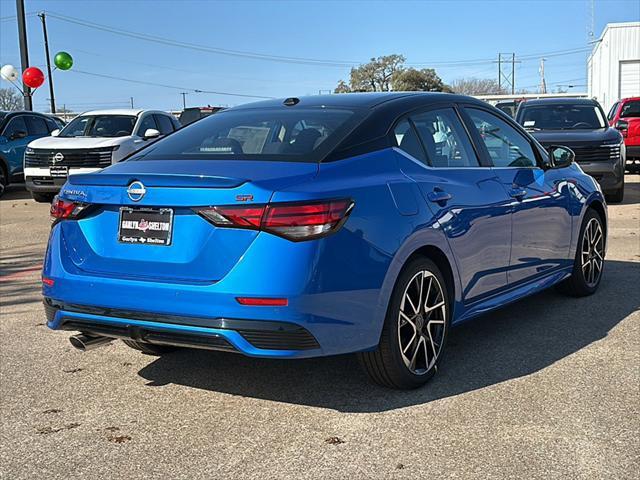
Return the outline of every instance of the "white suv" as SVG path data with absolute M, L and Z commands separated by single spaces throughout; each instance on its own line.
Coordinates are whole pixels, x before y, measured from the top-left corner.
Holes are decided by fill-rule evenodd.
M 119 109 L 86 112 L 75 118 L 60 131 L 53 131 L 51 136 L 32 141 L 26 148 L 24 159 L 24 174 L 27 189 L 31 192 L 34 199 L 39 202 L 50 202 L 63 185 L 70 174 L 93 172 L 117 162 L 134 152 L 163 136 L 175 131 L 180 125 L 176 118 L 167 112 L 147 110 Z

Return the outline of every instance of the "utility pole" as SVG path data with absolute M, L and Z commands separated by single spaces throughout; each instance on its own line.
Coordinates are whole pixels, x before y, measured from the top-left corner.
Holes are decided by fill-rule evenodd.
M 504 61 L 502 58 L 503 54 L 499 53 L 497 62 L 493 62 L 498 64 L 498 85 L 499 91 L 511 91 L 512 96 L 515 94 L 515 63 L 522 63 L 516 60 L 515 53 L 511 53 L 511 60 L 506 60 L 507 56 Z M 502 63 L 511 63 L 511 69 L 510 74 L 508 70 L 502 68 Z
M 46 58 L 48 76 L 48 80 L 50 95 L 50 109 L 52 114 L 56 114 L 54 91 L 52 72 L 50 60 L 50 55 L 48 43 L 48 38 L 46 25 L 45 12 L 42 12 L 37 16 L 41 18 L 44 39 L 44 43 Z
M 512 65 L 511 80 L 512 78 L 511 85 L 511 94 L 514 95 L 515 93 L 515 62 L 516 64 L 515 57 L 515 53 L 512 53 L 512 62 L 511 60 Z
M 132 109 L 134 108 L 134 97 L 130 97 L 131 110 Z
M 183 110 L 186 109 L 186 94 L 187 96 L 188 92 L 181 92 L 182 97 L 183 101 Z
M 546 82 L 545 77 L 545 73 L 544 64 L 546 60 L 545 58 L 541 58 L 540 63 L 540 67 L 539 71 L 541 79 L 540 81 L 540 85 L 539 89 L 541 94 L 546 94 L 547 92 Z
M 18 27 L 19 42 L 22 71 L 26 70 L 29 66 L 27 39 L 26 24 L 25 17 L 24 0 L 16 0 L 16 7 Z M 33 109 L 31 93 L 31 89 L 23 83 L 23 88 L 24 106 L 25 110 L 32 111 Z

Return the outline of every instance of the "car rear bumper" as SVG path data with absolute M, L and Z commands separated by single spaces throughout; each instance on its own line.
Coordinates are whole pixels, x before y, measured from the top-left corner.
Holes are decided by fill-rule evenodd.
M 112 338 L 129 339 L 156 344 L 235 352 L 258 357 L 276 357 L 280 358 L 314 356 L 322 353 L 320 346 L 312 334 L 301 326 L 287 322 L 259 321 L 239 319 L 183 317 L 67 304 L 45 297 L 44 304 L 48 327 L 58 330 L 80 331 L 84 333 Z
M 583 171 L 596 179 L 604 192 L 608 194 L 614 192 L 622 187 L 624 183 L 624 166 L 622 161 L 618 159 L 614 161 L 582 162 L 579 164 Z
M 114 337 L 135 338 L 139 335 L 151 342 L 162 333 L 164 343 L 183 345 L 181 339 L 167 340 L 166 334 L 177 336 L 188 335 L 192 344 L 195 337 L 215 337 L 229 344 L 233 350 L 251 356 L 282 358 L 304 358 L 348 353 L 372 349 L 378 343 L 386 306 L 380 304 L 380 290 L 385 271 L 382 265 L 380 279 L 368 278 L 365 286 L 348 280 L 348 271 L 329 256 L 322 256 L 323 240 L 295 243 L 261 232 L 239 262 L 221 280 L 209 282 L 181 282 L 135 276 L 101 274 L 84 271 L 71 261 L 66 252 L 60 225 L 55 225 L 52 230 L 43 268 L 43 275 L 51 285 L 43 283 L 43 295 L 55 308 L 55 312 L 48 311 L 48 326 L 53 329 L 74 330 Z M 287 306 L 256 306 L 239 304 L 238 297 L 263 298 L 287 298 Z

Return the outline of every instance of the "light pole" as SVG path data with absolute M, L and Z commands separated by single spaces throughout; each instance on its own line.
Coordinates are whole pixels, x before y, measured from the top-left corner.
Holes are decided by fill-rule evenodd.
M 24 0 L 16 0 L 16 7 L 18 27 L 19 45 L 20 49 L 21 63 L 22 71 L 26 70 L 29 66 L 27 39 L 24 3 Z M 31 93 L 31 89 L 23 81 L 23 88 L 24 106 L 25 110 L 32 111 L 33 109 Z
M 49 51 L 47 30 L 46 25 L 45 12 L 42 12 L 37 16 L 41 18 L 44 39 L 44 43 L 48 76 L 48 81 L 50 93 L 50 109 L 52 114 L 56 114 L 54 91 L 52 72 L 50 60 L 50 55 Z

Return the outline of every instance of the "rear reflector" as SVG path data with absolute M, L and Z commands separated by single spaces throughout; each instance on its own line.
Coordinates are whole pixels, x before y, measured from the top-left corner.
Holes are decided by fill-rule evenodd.
M 224 206 L 196 209 L 198 213 L 215 225 L 221 227 L 232 227 L 266 231 L 286 238 L 295 241 L 307 240 L 321 237 L 337 231 L 345 221 L 355 204 L 350 200 L 343 199 L 318 202 L 292 203 L 278 203 L 262 205 L 242 206 Z
M 236 299 L 241 305 L 252 306 L 288 306 L 288 299 L 284 298 L 269 298 L 247 297 L 237 297 Z
M 54 285 L 55 281 L 52 279 L 44 277 L 42 277 L 42 283 L 45 285 L 50 287 Z

